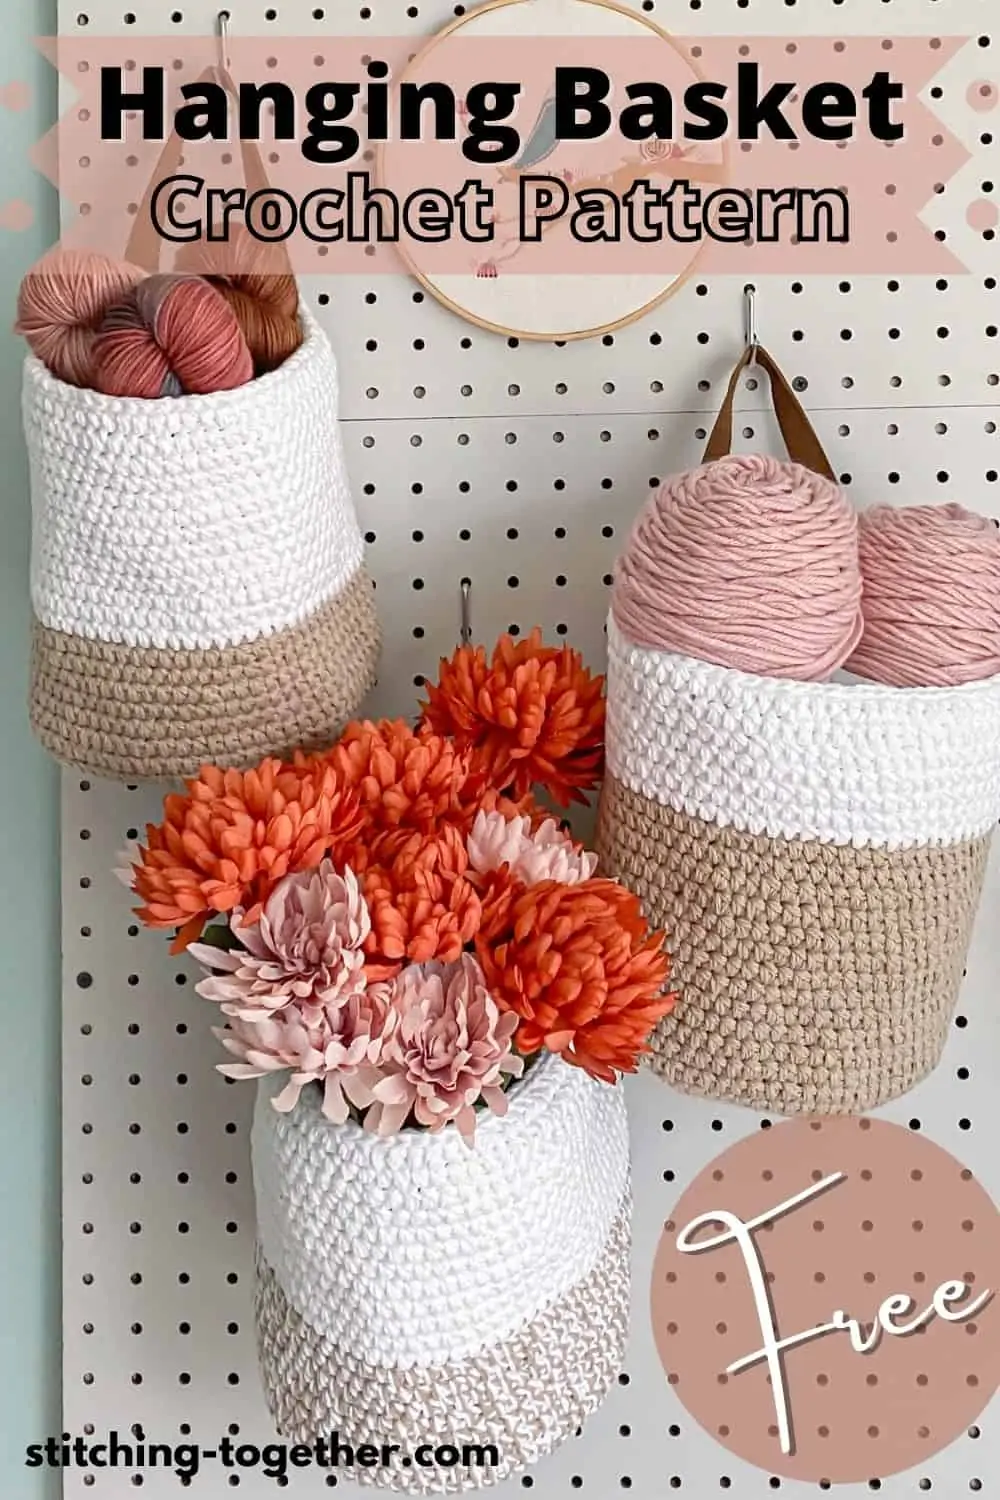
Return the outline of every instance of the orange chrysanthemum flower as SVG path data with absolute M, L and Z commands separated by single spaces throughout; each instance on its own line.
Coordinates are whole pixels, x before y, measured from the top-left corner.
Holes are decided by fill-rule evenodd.
M 403 720 L 357 721 L 349 724 L 337 744 L 319 759 L 333 767 L 339 783 L 355 788 L 374 829 L 403 828 L 432 832 L 442 821 L 457 821 L 466 802 L 476 797 L 477 787 L 471 783 L 470 755 L 452 740 L 436 734 L 427 726 L 415 730 Z
M 634 1071 L 656 1021 L 673 1009 L 676 996 L 663 993 L 670 969 L 662 934 L 649 932 L 636 897 L 614 882 L 593 878 L 568 887 L 548 880 L 517 893 L 506 914 L 501 909 L 478 937 L 475 947 L 491 990 L 501 1008 L 515 1011 L 522 1020 L 515 1038 L 519 1052 L 529 1054 L 546 1047 L 595 1076 L 610 1083 L 620 1073 Z
M 520 797 L 537 785 L 545 788 L 559 806 L 585 801 L 584 793 L 597 787 L 602 772 L 605 711 L 602 677 L 590 674 L 578 653 L 567 646 L 546 647 L 537 628 L 521 642 L 502 636 L 488 662 L 484 648 L 460 647 L 450 661 L 442 660 L 438 685 L 428 684 L 428 701 L 421 705 L 424 723 L 440 734 L 453 736 L 457 745 L 475 751 L 473 767 L 482 769 L 495 787 Z
M 319 755 L 297 755 L 296 766 L 327 764 L 333 767 L 339 783 L 356 789 L 366 816 L 366 828 L 352 864 L 357 870 L 372 862 L 372 846 L 385 834 L 396 830 L 404 835 L 413 830 L 432 833 L 445 823 L 469 831 L 479 810 L 502 810 L 508 817 L 523 813 L 540 820 L 547 815 L 527 795 L 515 803 L 501 795 L 483 764 L 474 764 L 474 752 L 422 725 L 415 729 L 402 720 L 353 721 L 333 748 Z
M 199 936 L 211 914 L 243 909 L 251 922 L 277 882 L 289 873 L 316 867 L 328 853 L 336 860 L 340 851 L 358 836 L 364 822 L 357 794 L 339 784 L 333 767 L 320 764 L 291 767 L 267 758 L 256 768 L 244 773 L 207 766 L 187 786 L 187 793 L 166 796 L 162 823 L 146 827 L 147 844 L 139 847 L 139 862 L 133 866 L 133 888 L 144 903 L 137 914 L 149 927 L 180 928 L 172 950 L 178 952 Z
M 401 837 L 396 833 L 383 836 L 375 843 L 374 855 L 383 862 L 369 864 L 362 877 L 362 889 L 370 909 L 372 928 L 366 947 L 368 973 L 371 978 L 391 978 L 405 962 L 455 961 L 480 929 L 483 908 L 480 896 L 466 876 L 468 861 L 464 838 L 456 826 L 445 824 L 433 835 L 412 831 Z
M 501 930 L 509 921 L 514 900 L 525 888 L 522 881 L 514 879 L 506 865 L 483 874 L 470 875 L 479 896 L 482 910 L 481 929 L 491 931 Z

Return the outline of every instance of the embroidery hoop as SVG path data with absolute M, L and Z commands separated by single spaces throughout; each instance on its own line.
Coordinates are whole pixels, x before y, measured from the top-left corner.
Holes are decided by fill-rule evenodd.
M 402 241 L 396 247 L 408 271 L 425 291 L 453 313 L 482 330 L 509 337 L 542 342 L 567 342 L 607 335 L 637 321 L 677 292 L 693 274 L 705 245 L 699 240 L 687 265 L 651 296 L 637 297 L 635 306 L 611 318 L 592 322 L 581 315 L 580 326 L 566 328 L 517 327 L 462 303 L 456 283 L 476 285 L 476 276 L 433 275 L 418 266 L 409 243 Z M 399 77 L 399 83 L 422 70 L 433 52 L 459 31 L 472 27 L 488 13 L 543 8 L 546 0 L 487 0 L 487 3 L 455 19 L 429 39 L 425 46 L 415 53 Z M 644 31 L 671 48 L 699 82 L 706 80 L 694 61 L 677 40 L 649 19 L 612 0 L 558 0 L 564 7 L 596 9 L 614 13 L 628 21 L 638 34 Z M 582 293 L 582 285 L 592 287 L 619 279 L 607 273 L 590 277 L 544 277 L 547 282 L 570 279 L 581 284 L 580 305 L 593 306 L 591 298 Z M 391 176 L 385 172 L 387 145 L 380 145 L 376 159 L 376 180 L 385 187 L 391 186 Z M 719 168 L 725 174 L 730 158 L 725 141 L 719 143 Z M 661 278 L 645 276 L 633 279 L 654 282 Z M 533 33 L 525 32 L 525 41 L 529 42 Z

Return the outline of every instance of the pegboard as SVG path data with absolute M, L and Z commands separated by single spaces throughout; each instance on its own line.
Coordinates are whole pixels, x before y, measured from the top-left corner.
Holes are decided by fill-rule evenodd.
M 330 333 L 340 362 L 345 445 L 388 643 L 372 712 L 409 713 L 421 680 L 457 641 L 460 579 L 472 580 L 472 624 L 480 640 L 541 624 L 548 638 L 573 640 L 599 668 L 610 571 L 624 534 L 651 486 L 698 459 L 742 337 L 742 275 L 691 281 L 642 321 L 607 337 L 562 346 L 504 340 L 458 320 L 403 275 L 306 280 L 303 291 Z M 159 794 L 63 775 L 64 1135 L 64 1430 L 74 1434 L 143 1431 L 149 1441 L 213 1443 L 228 1431 L 260 1446 L 273 1436 L 256 1379 L 251 1316 L 252 1210 L 246 1131 L 251 1092 L 218 1076 L 207 1005 L 192 994 L 193 973 L 169 958 L 164 938 L 137 927 L 112 869 L 123 842 L 159 813 Z M 954 278 L 763 278 L 758 281 L 760 336 L 795 380 L 833 462 L 858 503 L 951 499 L 1000 517 L 1000 301 L 992 268 L 996 243 L 970 231 L 965 210 L 1000 185 L 1000 111 L 974 110 L 967 100 L 977 79 L 1000 79 L 1000 35 L 989 32 L 993 0 L 669 0 L 644 0 L 643 12 L 675 34 L 967 35 L 970 39 L 935 80 L 934 110 L 973 155 L 924 211 L 975 269 Z M 729 1142 L 760 1127 L 756 1114 L 679 1096 L 646 1075 L 629 1083 L 636 1184 L 633 1339 L 623 1379 L 578 1439 L 504 1489 L 556 1500 L 631 1492 L 640 1500 L 727 1492 L 738 1499 L 817 1490 L 744 1465 L 694 1425 L 665 1383 L 646 1314 L 652 1256 L 662 1224 L 689 1179 Z M 927 1134 L 963 1160 L 1000 1197 L 996 1142 L 1000 1029 L 993 982 L 1000 956 L 989 913 L 1000 896 L 1000 867 L 993 861 L 950 1049 L 934 1078 L 881 1114 Z M 234 32 L 281 35 L 430 34 L 456 13 L 450 4 L 229 0 Z M 846 1489 L 848 1495 L 1000 1494 L 1000 1414 L 995 1400 L 975 1429 L 920 1470 Z M 60 0 L 63 34 L 177 36 L 209 34 L 218 6 L 196 0 Z M 66 1471 L 65 1496 L 123 1497 L 140 1487 L 152 1497 L 177 1495 L 179 1480 L 161 1470 Z M 254 1470 L 230 1474 L 208 1462 L 191 1489 L 263 1500 L 280 1486 Z M 737 437 L 744 448 L 776 441 L 752 372 L 741 394 Z M 320 1494 L 324 1479 L 308 1469 L 289 1478 L 291 1495 Z

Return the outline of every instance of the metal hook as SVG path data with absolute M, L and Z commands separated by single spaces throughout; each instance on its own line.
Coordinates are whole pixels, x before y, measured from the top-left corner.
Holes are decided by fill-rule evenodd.
M 217 18 L 218 50 L 220 67 L 223 72 L 227 74 L 231 71 L 231 61 L 229 47 L 229 30 L 231 15 L 230 10 L 223 10 L 218 13 Z
M 756 354 L 759 344 L 756 304 L 756 289 L 754 285 L 748 283 L 744 289 L 745 334 L 746 347 L 750 352 L 749 364 L 753 365 L 756 361 Z
M 461 599 L 461 611 L 460 644 L 465 645 L 471 644 L 472 638 L 471 609 L 471 592 L 472 584 L 470 578 L 463 578 L 460 585 Z

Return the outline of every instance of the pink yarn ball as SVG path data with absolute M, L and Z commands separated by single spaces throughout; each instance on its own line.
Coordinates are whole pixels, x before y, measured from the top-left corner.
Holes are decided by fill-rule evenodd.
M 861 583 L 857 545 L 857 516 L 838 485 L 798 465 L 763 456 L 729 456 L 669 480 L 645 505 L 617 567 L 610 605 L 617 625 L 630 641 L 762 676 L 808 680 L 825 680 L 850 656 L 862 634 Z
M 847 667 L 859 677 L 894 686 L 953 686 L 1000 674 L 1000 531 L 993 521 L 952 503 L 938 506 L 875 507 L 860 516 L 859 545 L 863 582 L 864 634 Z
M 24 277 L 18 295 L 16 331 L 26 338 L 33 353 L 60 379 L 77 386 L 91 386 L 93 377 L 93 345 L 96 332 L 108 307 L 139 282 L 145 274 L 140 268 L 91 252 L 57 248 L 44 256 Z
M 200 277 L 164 273 L 150 276 L 109 309 L 94 343 L 94 385 L 105 394 L 147 398 L 209 393 L 236 388 L 250 381 L 255 373 L 252 358 L 234 311 L 218 291 Z

